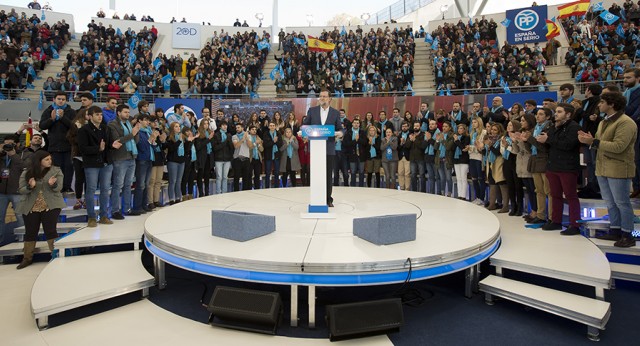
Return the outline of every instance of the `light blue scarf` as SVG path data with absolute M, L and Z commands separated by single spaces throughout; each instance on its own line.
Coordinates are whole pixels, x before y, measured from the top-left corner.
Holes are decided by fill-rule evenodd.
M 287 155 L 289 159 L 291 159 L 293 155 L 293 146 L 292 148 L 293 137 L 289 142 L 287 146 Z
M 152 131 L 151 127 L 150 127 L 146 126 L 148 127 L 143 127 L 139 130 L 147 134 L 148 137 L 151 137 Z M 155 161 L 155 152 L 154 154 L 155 149 L 154 148 L 150 148 L 153 150 L 150 150 L 150 159 L 151 161 Z
M 131 154 L 135 156 L 138 154 L 137 147 L 133 138 L 125 143 L 126 149 L 127 151 L 133 153 Z M 120 121 L 121 126 L 122 126 L 124 131 L 124 135 L 126 136 L 132 133 L 132 127 L 129 121 L 124 122 Z
M 180 143 L 180 144 L 178 147 L 178 156 L 180 157 L 184 157 L 185 153 L 184 148 L 184 142 L 180 140 L 180 136 L 179 134 L 175 134 L 174 137 L 175 141 L 180 141 Z
M 370 158 L 375 158 L 377 156 L 377 152 L 373 143 L 370 148 Z M 377 136 L 374 136 L 373 141 L 374 144 L 377 137 Z
M 502 155 L 505 160 L 508 160 L 510 156 L 510 151 L 505 148 L 505 149 Z M 507 147 L 511 145 L 512 145 L 512 141 L 510 137 L 506 136 L 505 136 L 507 144 Z
M 448 133 L 445 133 L 444 136 L 443 140 L 440 142 L 439 151 L 439 158 L 445 158 L 446 153 L 446 149 L 444 143 L 447 139 L 448 137 Z
M 271 130 L 269 133 L 271 137 L 274 144 L 272 148 L 272 160 L 275 160 L 277 151 L 278 151 L 277 144 L 275 143 L 276 131 L 271 132 Z
M 209 131 L 207 130 L 205 130 L 205 136 L 208 141 L 206 148 L 207 150 L 207 154 L 211 154 L 212 150 L 212 145 L 210 140 L 209 139 Z
M 256 143 L 256 136 L 251 136 L 251 138 L 253 145 L 252 153 L 253 155 L 253 159 L 258 160 L 259 160 L 259 156 L 258 149 Z
M 456 149 L 454 153 L 454 159 L 459 159 L 462 153 L 462 151 L 460 147 L 456 145 Z M 460 136 L 458 140 L 462 142 L 463 136 Z

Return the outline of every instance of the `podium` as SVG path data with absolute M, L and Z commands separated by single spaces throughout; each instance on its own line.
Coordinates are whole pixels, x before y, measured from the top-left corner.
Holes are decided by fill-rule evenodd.
M 335 136 L 335 127 L 332 125 L 306 125 L 301 127 L 302 137 L 309 139 L 310 161 L 310 200 L 308 208 L 308 213 L 301 213 L 301 218 L 336 218 L 334 214 L 329 213 L 329 208 L 327 204 L 327 194 L 326 159 L 327 155 L 326 144 L 327 138 Z

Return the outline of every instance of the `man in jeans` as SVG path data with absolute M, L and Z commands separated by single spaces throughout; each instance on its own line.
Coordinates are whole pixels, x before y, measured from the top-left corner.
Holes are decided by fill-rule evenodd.
M 137 156 L 137 147 L 138 133 L 140 129 L 140 123 L 132 126 L 129 120 L 130 114 L 130 110 L 128 105 L 118 105 L 116 109 L 117 114 L 116 119 L 107 124 L 110 135 L 118 145 L 114 146 L 110 150 L 113 162 L 113 187 L 111 195 L 111 204 L 113 209 L 112 218 L 118 220 L 124 219 L 120 197 L 122 193 L 124 201 L 124 212 L 130 215 L 141 215 L 136 211 L 131 211 L 132 195 L 131 189 L 135 170 L 135 160 Z
M 88 108 L 87 113 L 90 117 L 90 121 L 78 130 L 77 139 L 79 149 L 82 156 L 85 174 L 86 194 L 86 201 L 88 220 L 88 227 L 96 227 L 98 222 L 96 212 L 94 206 L 94 197 L 99 181 L 100 185 L 100 218 L 99 223 L 108 225 L 113 223 L 109 218 L 109 191 L 111 187 L 111 182 L 113 167 L 108 148 L 114 146 L 118 147 L 121 146 L 120 142 L 114 141 L 109 137 L 109 132 L 106 124 L 103 123 L 103 119 L 102 110 L 97 106 L 92 106 Z
M 605 117 L 598 127 L 595 138 L 588 132 L 579 131 L 578 136 L 580 142 L 589 145 L 591 149 L 596 149 L 596 174 L 603 198 L 606 202 L 610 218 L 610 233 L 603 239 L 616 241 L 613 246 L 620 247 L 633 247 L 636 243 L 632 235 L 634 228 L 634 214 L 629 195 L 629 189 L 632 179 L 635 175 L 634 148 L 637 135 L 637 128 L 633 120 L 628 116 L 624 114 L 626 99 L 621 93 L 607 93 L 602 95 L 599 104 L 599 111 L 605 113 Z

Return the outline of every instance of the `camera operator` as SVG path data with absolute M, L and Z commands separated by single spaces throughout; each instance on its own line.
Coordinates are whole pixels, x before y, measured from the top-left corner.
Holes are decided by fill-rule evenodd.
M 13 231 L 15 228 L 24 225 L 22 215 L 16 213 L 16 221 L 8 223 L 5 220 L 9 203 L 10 201 L 14 210 L 15 210 L 20 198 L 18 191 L 19 181 L 20 175 L 24 166 L 21 157 L 17 155 L 18 139 L 16 135 L 9 135 L 4 138 L 2 146 L 0 148 L 0 241 L 0 246 L 13 242 L 15 238 Z

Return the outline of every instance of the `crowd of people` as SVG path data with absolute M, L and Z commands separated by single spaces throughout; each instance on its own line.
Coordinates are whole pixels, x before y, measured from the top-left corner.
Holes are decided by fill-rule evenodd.
M 557 64 L 557 56 L 560 45 L 556 39 L 552 39 L 543 47 L 537 43 L 532 46 L 525 44 L 521 47 L 511 45 L 506 42 L 498 50 L 497 33 L 497 24 L 492 18 L 488 20 L 483 16 L 472 22 L 444 23 L 431 33 L 432 47 L 436 51 L 432 54 L 436 87 L 439 93 L 455 94 L 474 93 L 502 92 L 509 88 L 519 91 L 543 91 L 548 90 L 548 82 L 545 76 L 545 69 L 547 65 Z
M 605 9 L 594 11 L 593 5 L 584 16 L 566 18 L 561 21 L 567 35 L 570 47 L 565 56 L 565 64 L 571 68 L 573 76 L 577 82 L 587 83 L 596 82 L 610 82 L 622 79 L 623 72 L 640 53 L 639 47 L 640 41 L 638 27 L 640 23 L 640 2 L 635 3 L 630 0 L 626 0 L 621 8 L 615 1 L 608 10 L 611 14 L 620 17 L 615 21 L 610 23 L 604 20 L 600 15 Z
M 38 78 L 37 73 L 45 68 L 51 59 L 56 57 L 59 51 L 70 39 L 69 25 L 64 19 L 51 25 L 43 21 L 34 13 L 30 18 L 24 12 L 18 13 L 13 9 L 7 12 L 0 10 L 0 98 L 16 98 L 19 90 L 32 86 L 34 80 Z
M 122 19 L 123 20 L 137 21 L 137 17 L 133 13 L 130 15 L 125 13 Z M 155 22 L 154 18 L 149 15 L 143 15 L 140 19 L 140 21 L 145 22 Z M 106 18 L 106 14 L 103 9 L 101 9 L 96 13 L 96 17 L 101 18 Z M 112 19 L 121 19 L 117 12 L 114 12 L 113 16 L 112 14 Z
M 289 90 L 294 90 L 298 96 L 317 95 L 321 89 L 328 89 L 332 95 L 343 96 L 383 96 L 392 93 L 410 93 L 413 82 L 413 65 L 415 53 L 415 44 L 411 27 L 400 29 L 380 28 L 366 32 L 359 27 L 354 31 L 339 30 L 336 26 L 334 30 L 322 32 L 317 38 L 336 46 L 332 52 L 311 52 L 306 42 L 307 38 L 304 33 L 288 32 L 280 31 L 279 38 L 284 53 L 276 58 L 280 64 L 282 73 L 276 73 L 275 84 L 279 94 L 285 94 Z

